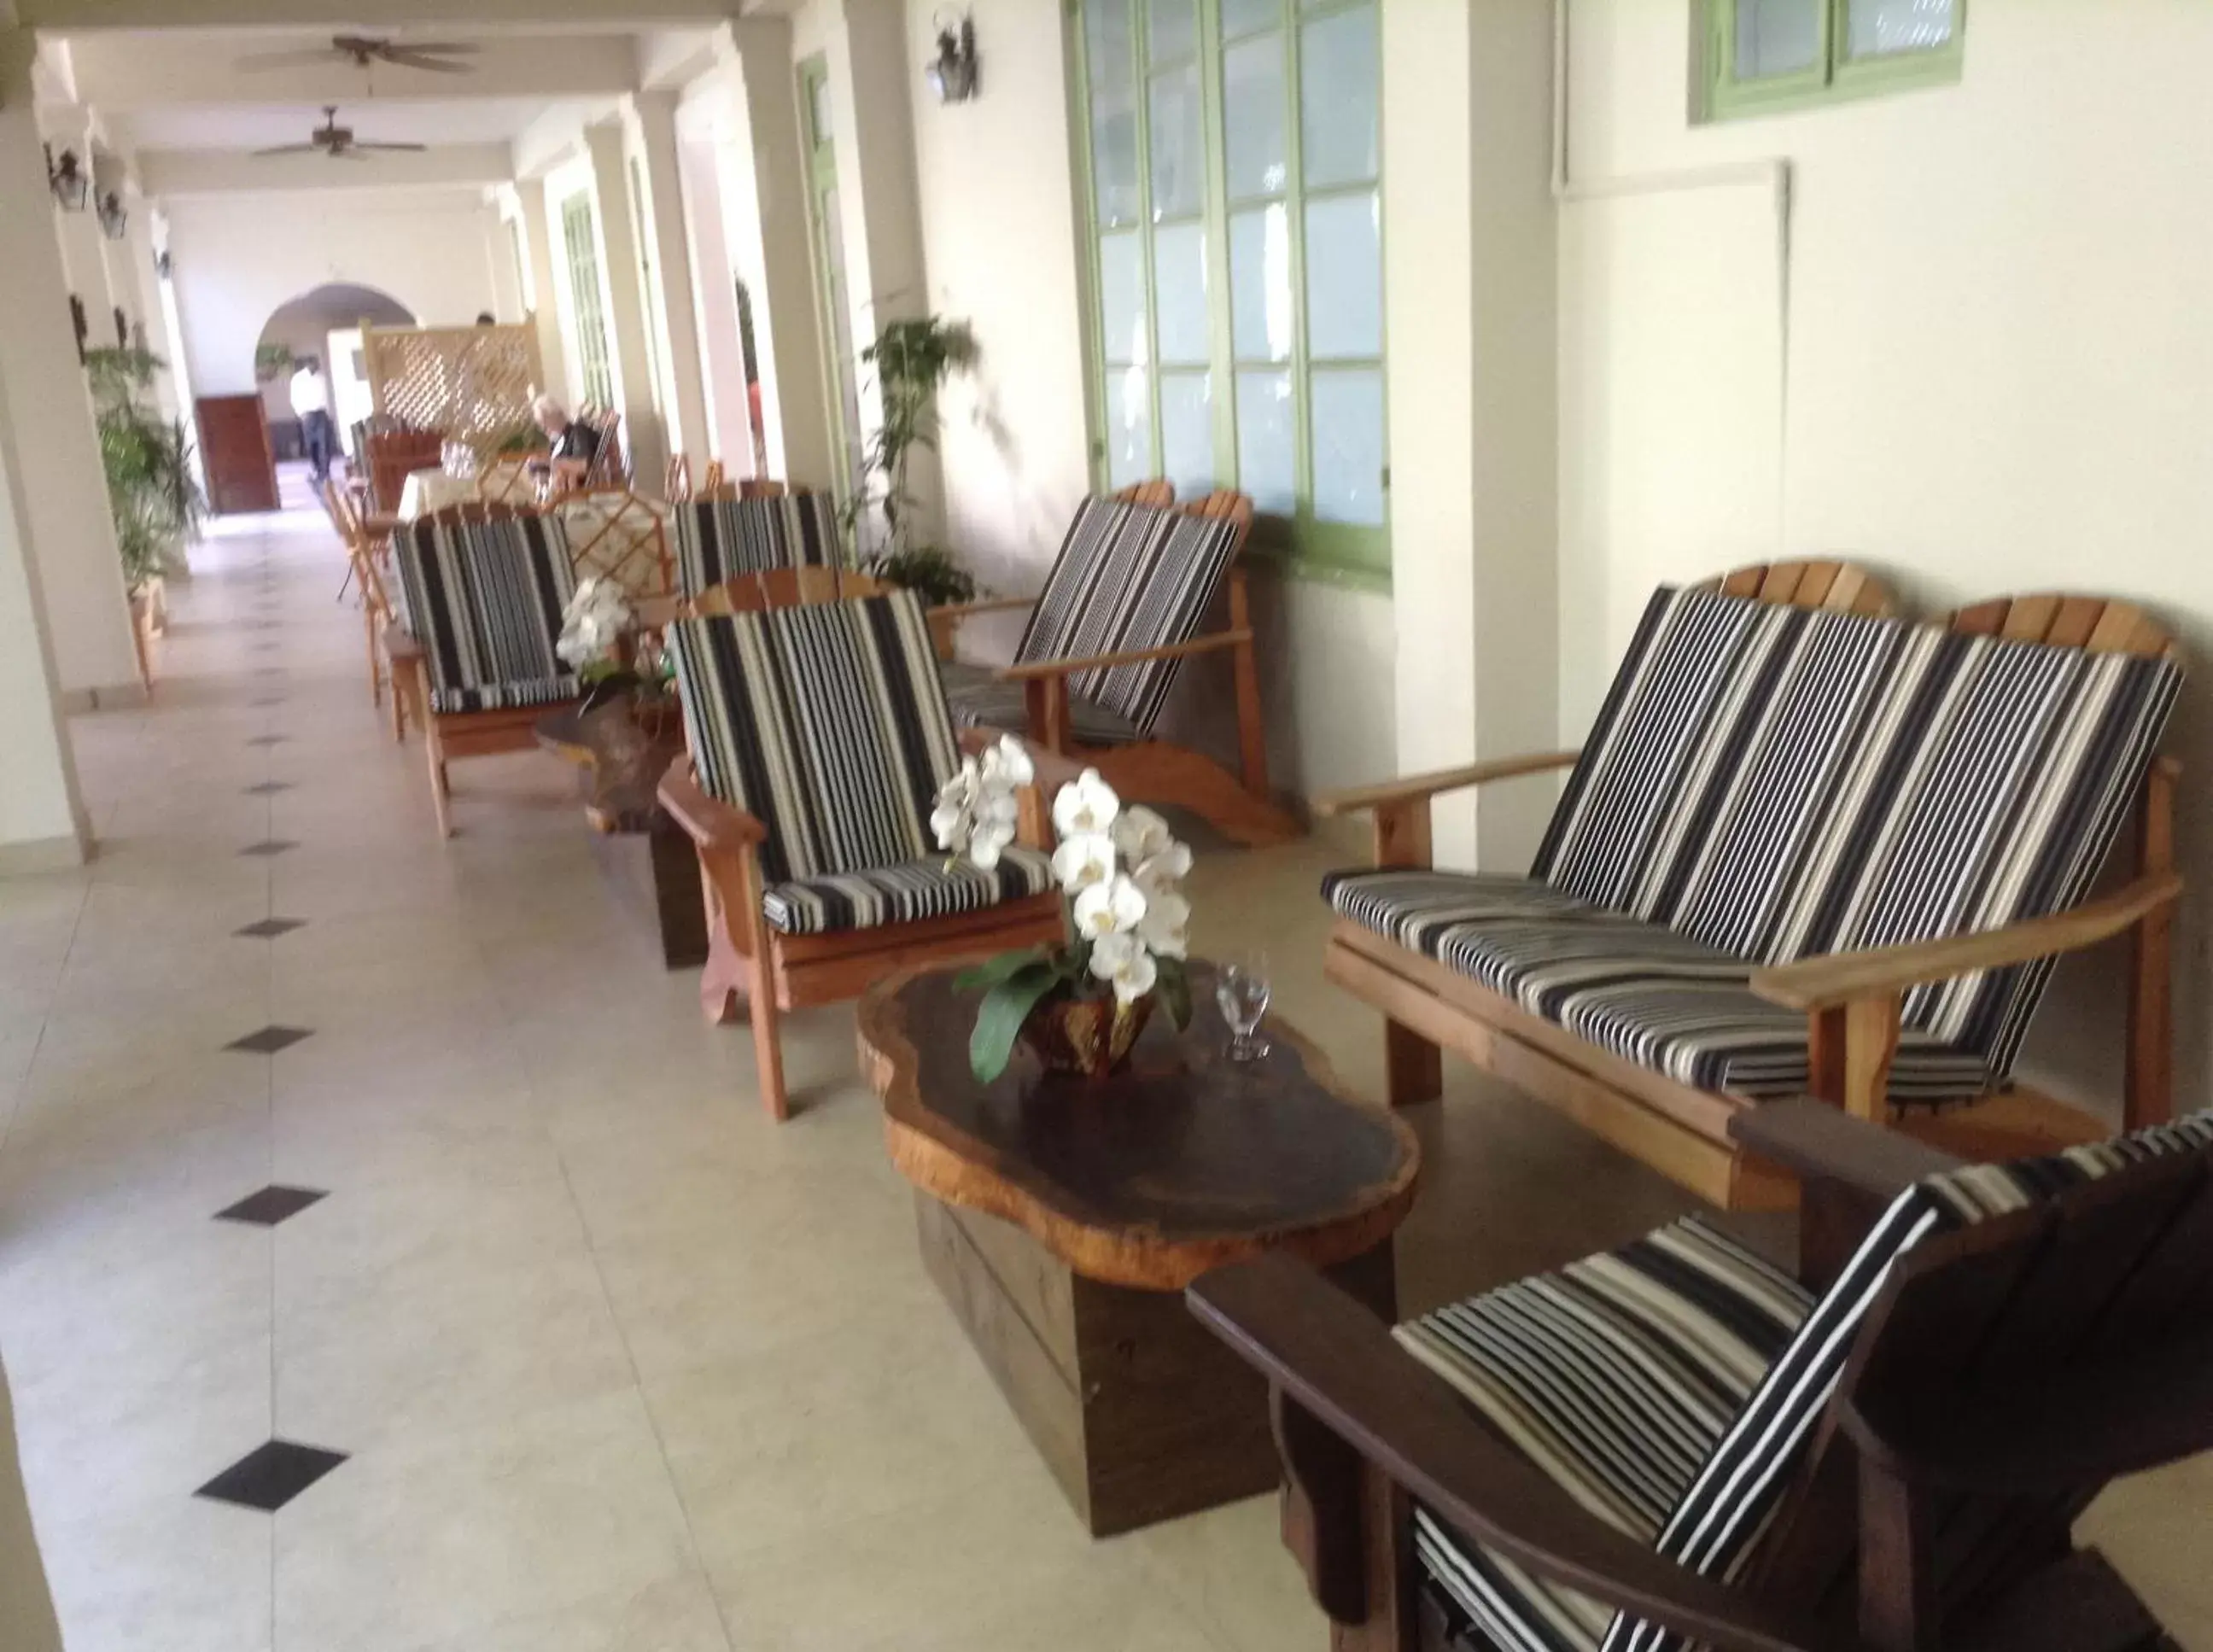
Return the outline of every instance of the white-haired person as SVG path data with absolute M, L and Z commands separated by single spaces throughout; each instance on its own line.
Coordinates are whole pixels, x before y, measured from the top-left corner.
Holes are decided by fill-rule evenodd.
M 552 461 L 576 460 L 588 464 L 596 457 L 600 441 L 599 433 L 590 426 L 572 420 L 562 402 L 549 394 L 540 394 L 533 400 L 533 419 L 548 439 L 551 448 L 550 457 Z

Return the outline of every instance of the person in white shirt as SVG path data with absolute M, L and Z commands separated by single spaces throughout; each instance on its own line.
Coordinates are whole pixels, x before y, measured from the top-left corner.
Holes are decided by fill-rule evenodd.
M 299 360 L 290 386 L 290 400 L 302 424 L 303 445 L 314 480 L 319 485 L 329 479 L 336 433 L 330 411 L 330 397 L 316 357 L 310 356 Z

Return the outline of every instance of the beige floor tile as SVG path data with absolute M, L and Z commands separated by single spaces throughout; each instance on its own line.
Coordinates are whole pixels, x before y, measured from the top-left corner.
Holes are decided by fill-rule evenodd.
M 378 1643 L 377 1652 L 730 1652 L 717 1607 L 704 1572 L 686 1571 L 600 1599 L 576 1602 L 553 1612 L 532 1612 L 433 1643 Z
M 108 1516 L 40 1526 L 39 1533 L 68 1652 L 272 1652 L 270 1586 L 272 1536 L 267 1515 L 180 1496 L 143 1503 Z

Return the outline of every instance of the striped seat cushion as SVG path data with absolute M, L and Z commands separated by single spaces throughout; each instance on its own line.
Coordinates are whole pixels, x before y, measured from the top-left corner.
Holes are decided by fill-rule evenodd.
M 579 686 L 555 650 L 574 585 L 567 535 L 558 518 L 525 514 L 475 523 L 433 515 L 410 524 L 393 535 L 407 627 L 424 650 L 434 711 L 448 713 L 551 703 L 575 696 Z
M 1649 607 L 1541 844 L 1533 875 L 1592 905 L 1653 922 L 1735 958 L 1770 962 L 1990 929 L 2077 904 L 2110 850 L 2172 706 L 2180 673 L 2171 662 L 1960 636 L 1940 627 L 1780 607 L 1701 591 L 1661 590 Z M 2008 1072 L 2051 972 L 2046 961 L 1917 987 L 1904 1002 L 1904 1023 Z
M 1241 540 L 1241 528 L 1232 521 L 1093 497 L 1080 506 L 1015 653 L 1018 664 L 1170 646 L 1195 637 Z M 1071 701 L 1081 699 L 1098 710 L 1127 720 L 1140 738 L 1150 732 L 1180 668 L 1181 660 L 1171 659 L 1080 672 L 1069 678 Z
M 2048 1157 L 1966 1167 L 1923 1180 L 1897 1198 L 1772 1365 L 1670 1514 L 1655 1542 L 1659 1551 L 1704 1575 L 1734 1580 L 1748 1562 L 1803 1461 L 1809 1442 L 1852 1353 L 1856 1333 L 1900 1257 L 1928 1238 L 2030 1206 L 2130 1165 L 2213 1145 L 2213 1112 Z M 1624 1613 L 1607 1629 L 1604 1652 L 1689 1652 L 1690 1641 Z
M 1814 1304 L 1801 1286 L 1695 1216 L 1619 1249 L 1458 1302 L 1398 1327 L 1399 1343 L 1444 1380 L 1490 1427 L 1590 1512 L 1631 1536 L 1650 1544 Z M 1466 1620 L 1503 1652 L 1587 1652 L 1597 1647 L 1614 1613 L 1606 1605 L 1533 1575 L 1503 1556 L 1453 1535 L 1424 1512 L 1416 1514 L 1417 1558 L 1454 1618 Z
M 957 661 L 942 661 L 940 666 L 951 713 L 959 726 L 1020 733 L 1027 728 L 1027 707 L 1022 684 L 997 680 L 990 668 Z M 1069 700 L 1070 728 L 1077 741 L 1092 745 L 1126 744 L 1140 737 L 1135 726 L 1128 719 L 1072 693 Z
M 705 789 L 753 814 L 768 832 L 759 853 L 765 886 L 907 865 L 936 853 L 928 820 L 936 793 L 959 765 L 958 744 L 938 680 L 932 642 L 918 599 L 905 592 L 860 600 L 678 621 L 668 631 L 691 750 Z
M 690 500 L 673 504 L 668 527 L 675 549 L 681 593 L 692 597 L 737 575 L 798 566 L 837 566 L 842 559 L 835 500 L 828 492 L 802 492 L 759 498 Z
M 977 911 L 1043 893 L 1055 886 L 1049 854 L 1016 845 L 1007 848 L 991 872 L 982 871 L 964 860 L 950 863 L 943 856 L 812 878 L 790 880 L 768 887 L 764 896 L 764 911 L 771 926 L 788 934 L 812 934 L 864 929 Z
M 1748 989 L 1753 963 L 1728 956 L 1690 936 L 1598 908 L 1534 880 L 1433 871 L 1357 870 L 1330 874 L 1323 882 L 1324 897 L 1344 916 L 1445 965 L 1594 1045 L 1689 1085 L 1761 1098 L 1801 1094 L 1809 1087 L 1807 1016 L 1760 999 Z M 1899 1103 L 1930 1103 L 1984 1094 L 1991 1080 L 1984 1058 L 1918 1029 L 1904 1029 L 1890 1076 L 1890 1097 Z

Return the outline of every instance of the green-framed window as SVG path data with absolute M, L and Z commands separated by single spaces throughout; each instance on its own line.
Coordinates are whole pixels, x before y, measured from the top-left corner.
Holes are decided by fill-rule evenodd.
M 657 290 L 653 265 L 649 219 L 642 158 L 631 156 L 628 169 L 631 227 L 640 272 L 644 357 L 648 377 L 657 398 L 664 393 L 657 346 L 655 319 L 662 308 L 662 296 Z
M 1094 483 L 1107 489 L 1160 474 L 1186 497 L 1219 485 L 1249 492 L 1263 518 L 1257 542 L 1280 549 L 1300 573 L 1375 586 L 1389 581 L 1388 479 L 1381 251 L 1379 0 L 1073 0 L 1089 283 Z
M 1704 75 L 1703 118 L 1732 119 L 1914 87 L 1954 82 L 1961 72 L 1966 0 L 1702 0 L 1699 15 Z
M 841 505 L 865 495 L 865 470 L 860 410 L 857 351 L 854 340 L 843 237 L 841 208 L 826 58 L 818 53 L 799 64 L 801 117 L 808 167 L 808 227 L 817 301 L 820 312 L 825 382 L 834 451 L 839 456 L 832 487 Z
M 613 407 L 615 398 L 592 199 L 588 192 L 580 191 L 564 201 L 560 215 L 582 396 L 587 402 L 603 408 Z

